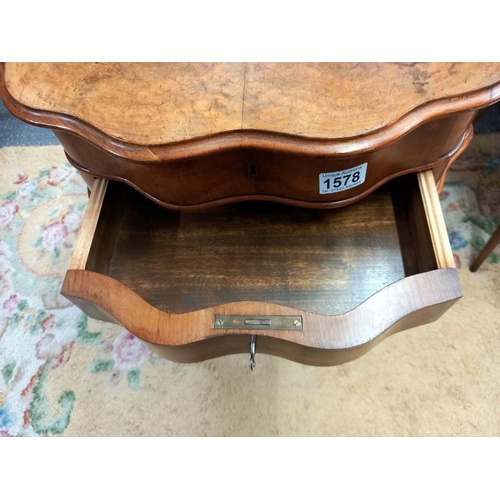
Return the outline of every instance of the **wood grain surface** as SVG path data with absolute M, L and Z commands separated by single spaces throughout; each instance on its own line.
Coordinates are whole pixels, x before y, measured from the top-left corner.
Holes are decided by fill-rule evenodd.
M 428 122 L 386 147 L 363 155 L 313 156 L 247 148 L 236 148 L 199 157 L 173 161 L 137 162 L 111 154 L 69 133 L 55 132 L 64 147 L 70 163 L 84 173 L 125 182 L 157 203 L 169 208 L 185 211 L 211 207 L 240 200 L 265 200 L 312 208 L 333 208 L 353 203 L 360 200 L 392 178 L 421 170 L 434 170 L 442 178 L 444 171 L 471 137 L 473 112 L 464 112 Z M 340 171 L 362 164 L 368 163 L 365 182 L 351 189 L 330 194 L 319 194 L 319 181 L 320 173 Z
M 115 156 L 137 162 L 171 162 L 235 149 L 248 148 L 319 157 L 336 157 L 358 155 L 386 147 L 427 122 L 456 114 L 469 113 L 500 100 L 500 63 L 330 64 L 295 63 L 291 65 L 261 64 L 123 64 L 99 63 L 91 64 L 7 63 L 0 66 L 0 94 L 9 110 L 22 120 L 61 132 L 69 132 Z M 237 100 L 239 126 L 232 124 L 238 74 L 242 91 Z M 81 165 L 100 177 L 99 166 L 91 163 L 88 154 L 83 162 L 71 155 Z M 175 110 L 165 103 L 168 94 L 175 103 Z M 293 74 L 293 80 L 283 82 L 282 74 Z M 457 133 L 462 136 L 473 117 Z M 61 140 L 66 150 L 68 136 Z
M 330 336 L 338 341 L 317 346 L 305 345 L 298 340 L 294 341 L 269 335 L 259 335 L 257 339 L 257 359 L 261 353 L 277 356 L 304 364 L 316 366 L 330 366 L 345 363 L 356 359 L 365 354 L 383 340 L 389 336 L 404 330 L 434 322 L 456 302 L 461 294 L 459 284 L 455 290 L 450 287 L 448 293 L 449 299 L 432 305 L 427 305 L 417 310 L 408 313 L 402 317 L 393 316 L 393 311 L 389 314 L 394 322 L 388 328 L 386 324 L 382 326 L 387 328 L 379 334 L 372 337 L 373 332 L 369 327 L 361 329 L 351 337 L 351 344 L 340 346 L 337 342 L 346 336 L 344 332 L 332 329 L 344 326 L 340 322 L 331 325 Z M 187 344 L 178 345 L 153 343 L 146 341 L 151 349 L 159 355 L 172 361 L 184 363 L 197 362 L 226 355 L 249 353 L 251 336 L 237 331 L 236 335 L 213 336 L 206 339 Z M 441 274 L 440 278 L 447 281 L 449 286 L 455 279 L 456 270 L 447 270 Z M 381 298 L 390 300 L 395 298 L 384 291 Z M 354 312 L 349 315 L 348 321 L 354 324 L 356 316 Z M 406 286 L 419 284 L 407 281 Z M 366 305 L 376 307 L 376 303 L 370 303 Z M 406 296 L 400 295 L 401 300 L 406 300 Z M 432 286 L 432 281 L 428 280 L 428 286 Z M 441 289 L 441 301 L 444 296 Z
M 70 115 L 95 127 L 111 137 L 127 142 L 145 145 L 167 144 L 237 130 L 256 130 L 319 139 L 339 139 L 360 136 L 394 123 L 412 110 L 429 102 L 447 99 L 494 86 L 500 79 L 500 63 L 179 63 L 6 63 L 5 81 L 8 92 L 20 103 L 31 108 Z M 494 89 L 500 99 L 500 86 Z
M 418 180 L 423 201 L 427 225 L 426 232 L 430 233 L 435 257 L 439 268 L 452 268 L 455 266 L 454 259 L 449 242 L 449 238 L 440 203 L 433 174 L 429 171 L 425 171 L 418 176 Z
M 62 113 L 76 117 L 115 138 L 139 144 L 155 144 L 172 142 L 241 128 L 241 102 L 244 85 L 244 64 L 180 63 L 169 64 L 159 63 L 7 63 L 5 70 L 6 86 L 13 97 L 21 103 L 35 109 Z
M 405 211 L 395 215 L 389 189 L 378 190 L 363 201 L 338 210 L 321 211 L 291 207 L 270 203 L 240 203 L 197 212 L 183 213 L 166 210 L 125 186 L 113 183 L 108 191 L 104 210 L 117 205 L 117 196 L 123 196 L 124 201 L 117 215 L 121 220 L 111 260 L 106 273 L 124 283 L 154 307 L 170 313 L 183 313 L 229 302 L 250 300 L 276 303 L 329 315 L 344 313 L 387 285 L 406 276 L 400 240 L 412 249 L 415 244 L 410 233 L 408 238 L 401 238 L 397 230 L 409 232 L 410 228 Z M 108 227 L 117 223 L 110 217 L 102 217 L 99 222 L 101 234 L 110 234 Z M 417 272 L 417 264 L 406 261 L 406 268 Z M 103 251 L 96 246 L 94 261 L 98 261 Z M 94 271 L 93 267 L 87 265 L 86 269 Z M 427 248 L 428 253 L 433 254 L 432 248 Z
M 98 319 L 119 322 L 140 338 L 157 346 L 157 350 L 172 360 L 195 361 L 233 352 L 244 352 L 251 330 L 214 329 L 214 314 L 263 315 L 299 315 L 303 317 L 304 331 L 258 331 L 261 350 L 311 364 L 325 365 L 339 363 L 360 355 L 388 334 L 437 319 L 461 294 L 456 269 L 433 248 L 440 240 L 429 233 L 440 229 L 423 215 L 432 211 L 423 206 L 437 199 L 436 191 L 425 187 L 425 181 L 432 173 L 423 173 L 397 179 L 359 203 L 334 211 L 319 211 L 255 203 L 233 205 L 196 213 L 172 212 L 150 202 L 126 186 L 110 182 L 95 231 L 96 238 L 84 269 L 78 259 L 78 267 L 67 272 L 62 293 L 88 314 Z M 86 248 L 88 235 L 83 232 L 77 245 Z M 97 190 L 92 196 L 99 200 L 99 185 L 106 181 L 96 180 Z
M 245 200 L 264 200 L 318 208 L 333 208 L 356 202 L 393 177 L 431 168 L 441 186 L 448 167 L 470 138 L 471 124 L 478 110 L 500 99 L 500 63 L 414 63 L 319 64 L 227 63 L 180 64 L 156 63 L 8 63 L 0 66 L 0 93 L 9 111 L 27 122 L 54 130 L 73 165 L 86 175 L 117 180 L 128 184 L 163 206 L 180 210 L 189 210 Z M 365 162 L 369 164 L 366 182 L 350 190 L 321 195 L 318 189 L 318 174 L 339 171 Z
M 469 93 L 478 89 L 489 87 L 500 82 L 500 63 L 308 63 L 303 65 L 294 63 L 254 63 L 247 66 L 245 92 L 243 103 L 243 129 L 268 130 L 292 135 L 325 139 L 354 137 L 364 135 L 392 124 L 409 112 L 427 103 Z
M 87 264 L 91 247 L 96 244 L 95 237 L 95 231 L 102 214 L 102 207 L 107 191 L 108 181 L 104 179 L 100 179 L 92 184 L 93 189 L 82 222 L 79 232 L 79 244 L 75 247 L 69 267 L 75 269 L 84 269 Z
M 258 331 L 259 352 L 277 355 L 303 363 L 326 366 L 345 362 L 360 356 L 389 334 L 436 320 L 462 295 L 456 269 L 439 269 L 430 272 L 414 275 L 395 282 L 373 295 L 354 309 L 342 315 L 327 316 L 263 302 L 241 302 L 225 304 L 190 313 L 170 314 L 154 308 L 121 282 L 110 277 L 89 271 L 68 270 L 63 284 L 62 293 L 88 314 L 98 319 L 114 320 L 145 341 L 158 346 L 158 352 L 168 359 L 184 362 L 194 362 L 218 356 L 248 351 L 248 337 L 256 332 L 251 330 L 216 330 L 212 328 L 215 315 L 243 314 L 253 316 L 276 314 L 291 315 L 302 314 L 304 327 L 302 331 Z

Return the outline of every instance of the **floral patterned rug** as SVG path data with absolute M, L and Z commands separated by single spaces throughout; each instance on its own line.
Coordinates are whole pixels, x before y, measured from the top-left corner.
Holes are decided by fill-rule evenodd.
M 152 377 L 166 377 L 172 394 L 174 384 L 181 384 L 187 373 L 194 377 L 193 384 L 199 386 L 218 365 L 209 361 L 188 373 L 184 366 L 164 361 L 151 353 L 148 348 L 121 327 L 92 320 L 60 296 L 61 285 L 80 226 L 87 201 L 86 186 L 73 168 L 66 162 L 61 148 L 57 146 L 37 147 L 11 147 L 0 150 L 0 436 L 100 435 L 99 409 L 86 410 L 92 400 L 92 390 L 103 401 L 115 402 L 118 408 L 130 408 L 133 391 L 141 391 L 156 402 L 150 391 Z M 465 270 L 500 222 L 500 139 L 480 136 L 454 166 L 441 193 L 441 201 L 457 266 Z M 496 272 L 500 267 L 500 248 L 496 248 L 476 274 Z M 207 432 L 208 423 L 189 430 L 173 427 L 163 433 L 200 435 Z M 121 428 L 106 431 L 115 435 L 157 434 L 152 421 L 150 430 L 137 431 Z M 170 401 L 165 407 L 165 414 L 177 412 Z M 350 369 L 335 367 L 335 374 L 347 374 Z M 227 434 L 245 433 L 243 429 L 230 429 Z M 294 365 L 296 370 L 307 369 Z M 212 431 L 213 436 L 223 431 Z M 277 368 L 268 365 L 271 372 Z
M 61 280 L 68 265 L 88 200 L 86 186 L 76 172 L 65 160 L 59 147 L 41 148 L 6 148 L 2 149 L 0 211 L 0 435 L 24 436 L 62 434 L 69 423 L 76 394 L 72 389 L 61 392 L 53 408 L 49 402 L 45 390 L 47 378 L 69 360 L 76 344 L 88 344 L 95 347 L 95 358 L 86 368 L 91 373 L 108 377 L 111 384 L 118 385 L 123 377 L 131 390 L 139 387 L 141 363 L 153 356 L 145 345 L 130 334 L 113 325 L 95 323 L 98 327 L 93 330 L 88 323 L 93 322 L 60 295 Z M 113 330 L 114 340 L 103 340 L 103 331 Z M 41 163 L 37 162 L 38 153 L 42 153 Z
M 477 136 L 463 156 L 454 163 L 448 175 L 440 197 L 442 207 L 448 229 L 450 242 L 458 267 L 470 265 L 471 261 L 484 246 L 486 242 L 500 224 L 500 135 L 493 135 L 486 136 Z M 500 249 L 498 246 L 489 256 L 485 262 L 497 265 L 500 261 Z

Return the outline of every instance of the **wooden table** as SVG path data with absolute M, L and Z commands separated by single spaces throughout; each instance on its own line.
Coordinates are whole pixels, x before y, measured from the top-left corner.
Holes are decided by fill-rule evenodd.
M 62 293 L 91 316 L 120 323 L 168 359 L 184 362 L 255 350 L 314 365 L 338 364 L 358 357 L 389 334 L 437 319 L 462 295 L 437 195 L 450 165 L 470 141 L 476 111 L 500 100 L 500 63 L 242 64 L 7 63 L 0 72 L 0 92 L 8 110 L 27 122 L 53 129 L 71 162 L 93 188 L 89 205 Z

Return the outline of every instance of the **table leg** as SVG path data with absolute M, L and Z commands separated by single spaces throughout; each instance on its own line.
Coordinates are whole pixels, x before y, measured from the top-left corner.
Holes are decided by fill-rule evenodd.
M 470 267 L 470 272 L 475 272 L 480 266 L 488 256 L 495 248 L 500 242 L 500 225 L 494 233 L 487 242 L 484 247 L 473 262 Z

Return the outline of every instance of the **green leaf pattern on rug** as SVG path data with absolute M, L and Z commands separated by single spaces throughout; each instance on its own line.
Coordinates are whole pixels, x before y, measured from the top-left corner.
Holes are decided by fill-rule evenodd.
M 13 312 L 9 322 L 15 326 L 19 325 L 22 321 L 25 330 L 34 333 L 39 332 L 42 327 L 43 323 L 48 317 L 49 315 L 45 309 L 39 309 L 32 307 L 26 299 L 19 300 L 16 295 L 12 295 L 9 300 L 11 307 L 15 305 L 17 310 Z
M 112 360 L 99 360 L 89 365 L 88 370 L 92 373 L 96 373 L 109 371 L 113 368 L 114 364 L 114 360 L 110 359 Z
M 139 387 L 140 371 L 139 369 L 134 369 L 127 372 L 127 379 L 129 387 L 133 389 L 138 389 Z
M 16 365 L 16 361 L 13 359 L 11 359 L 3 366 L 2 371 L 2 376 L 5 383 L 8 383 L 11 379 Z
M 70 417 L 75 399 L 75 395 L 73 391 L 64 391 L 62 395 L 58 398 L 58 403 L 61 409 L 60 413 L 51 419 L 47 419 L 50 410 L 44 390 L 44 386 L 52 364 L 48 361 L 43 368 L 39 376 L 38 381 L 33 390 L 33 399 L 30 405 L 29 411 L 33 429 L 40 435 L 55 434 L 62 434 L 66 429 L 70 421 Z
M 110 381 L 113 386 L 117 386 L 123 379 L 126 375 L 128 386 L 132 389 L 140 389 L 140 366 L 153 355 L 143 342 L 129 332 L 125 331 L 111 341 L 102 341 L 99 348 L 111 358 L 107 359 L 99 359 L 88 365 L 87 369 L 91 373 L 97 374 L 105 372 L 111 373 Z
M 473 147 L 465 152 L 452 166 L 447 175 L 443 190 L 440 195 L 440 200 L 449 234 L 455 261 L 457 267 L 468 266 L 471 262 L 484 247 L 489 238 L 500 225 L 500 155 L 497 147 L 494 154 L 491 153 L 491 144 L 484 142 L 490 150 L 488 154 Z M 490 253 L 481 269 L 482 272 L 487 264 L 500 264 L 500 245 Z
M 486 160 L 485 162 L 483 171 L 486 176 L 492 176 L 496 174 L 497 174 L 500 169 L 500 157 L 496 155 L 490 155 L 484 155 L 486 156 Z
M 463 217 L 463 222 L 468 223 L 469 222 L 480 229 L 485 233 L 491 236 L 500 225 L 500 215 L 488 218 L 479 216 L 475 214 L 469 214 Z M 472 248 L 478 253 L 482 250 L 487 242 L 487 240 L 480 235 L 475 234 L 470 238 L 469 242 Z M 493 251 L 487 256 L 486 262 L 492 264 L 496 264 L 500 262 L 500 252 L 498 251 Z
M 77 334 L 86 339 L 98 338 L 100 334 L 88 331 L 80 319 L 85 316 L 75 307 L 71 306 L 60 294 L 62 274 L 68 263 L 88 198 L 85 183 L 67 162 L 51 162 L 49 167 L 33 168 L 28 159 L 24 169 L 21 161 L 27 160 L 26 154 L 19 156 L 21 163 L 13 168 L 13 157 L 6 153 L 0 190 L 0 436 L 29 436 L 61 434 L 67 429 L 75 400 L 75 386 L 59 389 L 52 401 L 53 383 L 62 379 L 55 373 L 69 361 Z
M 470 214 L 463 217 L 463 222 L 470 222 L 481 229 L 488 234 L 492 235 L 496 229 L 500 224 L 500 215 L 495 217 L 487 218 L 478 216 L 474 214 Z
M 88 315 L 82 314 L 77 324 L 77 341 L 84 343 L 96 343 L 99 339 L 101 335 L 101 332 L 90 332 L 88 329 Z
M 485 239 L 479 235 L 476 235 L 471 238 L 469 242 L 471 246 L 476 252 L 480 252 L 484 247 L 486 243 Z M 492 251 L 487 257 L 486 262 L 493 264 L 496 264 L 500 262 L 500 255 Z

